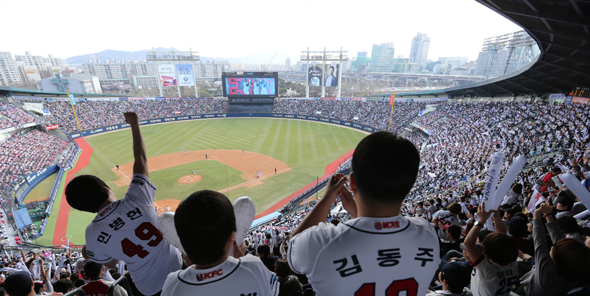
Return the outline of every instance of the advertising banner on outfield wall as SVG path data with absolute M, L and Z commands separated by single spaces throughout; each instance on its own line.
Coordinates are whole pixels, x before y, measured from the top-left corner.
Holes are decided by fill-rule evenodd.
M 146 125 L 170 122 L 190 120 L 219 118 L 232 117 L 264 117 L 281 118 L 307 120 L 329 123 L 349 127 L 368 132 L 375 132 L 379 130 L 376 128 L 357 123 L 322 117 L 318 116 L 312 116 L 291 114 L 271 113 L 221 113 L 217 114 L 189 115 L 186 116 L 170 117 L 155 119 L 143 120 L 138 123 L 141 125 Z M 80 137 L 94 135 L 102 133 L 127 128 L 131 126 L 128 124 L 119 124 L 115 125 L 78 132 L 69 135 L 72 140 Z

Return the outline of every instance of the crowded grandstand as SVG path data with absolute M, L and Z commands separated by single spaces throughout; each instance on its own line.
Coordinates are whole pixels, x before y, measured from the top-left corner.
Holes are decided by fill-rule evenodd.
M 494 274 L 486 274 L 484 278 L 471 275 L 473 270 L 483 270 L 481 260 L 486 261 L 486 270 L 498 265 L 495 260 L 507 260 L 504 270 L 512 276 L 500 295 L 515 293 L 521 295 L 564 295 L 568 291 L 588 285 L 589 275 L 590 216 L 580 197 L 553 181 L 553 177 L 563 173 L 572 173 L 588 189 L 586 177 L 590 177 L 589 154 L 589 105 L 555 103 L 527 100 L 468 102 L 446 100 L 431 104 L 429 113 L 423 114 L 428 104 L 420 102 L 400 102 L 391 107 L 386 100 L 314 100 L 295 98 L 275 99 L 273 113 L 313 115 L 354 122 L 382 130 L 387 128 L 392 115 L 391 132 L 408 138 L 420 153 L 420 166 L 415 183 L 404 200 L 401 213 L 408 217 L 415 217 L 434 225 L 441 246 L 436 246 L 437 267 L 441 275 L 426 282 L 430 294 L 448 291 L 447 295 L 487 295 L 486 280 L 498 285 Z M 53 164 L 69 167 L 77 149 L 74 142 L 33 127 L 18 129 L 26 123 L 59 124 L 59 130 L 67 134 L 79 132 L 71 105 L 66 102 L 42 102 L 52 115 L 42 117 L 24 111 L 21 100 L 4 100 L 2 108 L 13 112 L 2 113 L 4 128 L 17 128 L 16 132 L 2 142 L 1 173 L 3 202 L 8 202 L 14 187 L 23 176 Z M 266 223 L 247 230 L 242 248 L 245 254 L 259 256 L 265 267 L 279 278 L 281 295 L 325 294 L 321 283 L 308 278 L 311 272 L 306 268 L 293 275 L 291 271 L 297 264 L 287 262 L 292 235 L 319 203 L 314 197 L 284 206 L 280 216 Z M 135 111 L 142 120 L 186 115 L 227 113 L 227 99 L 182 99 L 173 100 L 101 101 L 79 101 L 75 108 L 83 130 L 125 123 L 124 111 Z M 3 259 L 5 275 L 22 269 L 41 282 L 34 285 L 35 291 L 66 292 L 85 285 L 81 268 L 74 265 L 86 251 L 62 253 L 55 249 L 39 251 L 21 255 L 6 253 Z M 512 159 L 524 154 L 529 159 L 497 211 L 487 211 L 481 207 L 485 191 L 486 173 L 490 167 L 490 154 L 503 152 L 506 160 L 501 165 L 500 179 L 511 166 Z M 328 205 L 329 214 L 323 221 L 332 226 L 353 221 L 357 214 L 349 212 L 344 190 Z M 487 254 L 485 235 L 505 233 L 504 243 L 514 241 L 515 250 L 507 247 L 505 251 L 519 256 L 490 257 L 499 255 Z M 477 244 L 469 234 L 492 215 L 496 231 L 481 230 Z M 125 273 L 125 266 L 98 268 L 105 268 L 101 278 L 115 280 Z M 547 202 L 536 203 L 530 212 L 530 200 L 540 193 Z M 548 257 L 551 246 L 564 255 Z M 353 159 L 340 167 L 339 171 L 349 170 Z M 480 250 L 471 246 L 482 245 L 485 257 Z M 544 278 L 544 273 L 551 273 L 554 278 Z M 334 185 L 329 179 L 327 191 Z M 552 236 L 545 241 L 546 230 Z M 473 259 L 473 253 L 485 259 Z M 134 292 L 142 293 L 132 284 Z M 533 280 L 542 277 L 543 283 Z M 571 270 L 562 268 L 567 263 Z

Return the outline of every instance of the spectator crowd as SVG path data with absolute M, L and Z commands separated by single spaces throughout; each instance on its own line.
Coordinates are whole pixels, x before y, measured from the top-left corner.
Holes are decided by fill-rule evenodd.
M 300 208 L 290 208 L 269 224 L 248 230 L 243 241 L 231 241 L 242 230 L 228 208 L 229 200 L 220 193 L 200 191 L 183 200 L 174 218 L 182 250 L 181 269 L 160 275 L 157 280 L 166 283 L 154 290 L 160 295 L 188 295 L 214 287 L 221 290 L 243 288 L 258 295 L 342 295 L 343 290 L 356 295 L 375 295 L 386 289 L 389 296 L 405 291 L 407 295 L 590 295 L 590 214 L 581 197 L 558 181 L 560 173 L 570 173 L 590 191 L 590 107 L 586 105 L 524 102 L 441 103 L 435 112 L 417 117 L 424 105 L 414 103 L 394 105 L 391 132 L 405 134 L 407 140 L 384 133 L 373 133 L 360 143 L 351 162 L 353 176 L 331 176 L 323 197 Z M 19 295 L 23 276 L 30 280 L 35 293 L 65 293 L 75 287 L 103 289 L 128 270 L 122 263 L 114 270 L 109 259 L 97 260 L 96 254 L 52 255 L 46 251 L 4 257 L 5 288 L 10 295 Z M 178 115 L 178 106 L 189 108 L 184 101 L 81 102 L 75 107 L 84 129 L 131 121 L 123 112 L 134 111 L 143 119 L 206 113 L 224 113 L 228 103 L 211 100 Z M 319 116 L 357 122 L 387 130 L 391 108 L 386 102 L 281 99 L 275 101 L 273 112 Z M 72 151 L 65 142 L 37 131 L 15 135 L 0 145 L 3 189 L 16 181 L 6 170 L 24 175 L 29 167 L 47 166 L 63 151 Z M 487 209 L 483 201 L 486 173 L 490 166 L 490 155 L 501 151 L 505 156 L 500 179 L 505 174 L 515 156 L 524 155 L 528 161 L 497 209 Z M 134 150 L 135 158 L 133 184 L 120 207 L 136 202 L 141 194 L 152 195 L 147 206 L 152 207 L 156 189 L 148 180 L 147 167 L 136 165 L 143 152 Z M 93 245 L 107 244 L 111 237 L 106 231 L 116 231 L 144 213 L 138 208 L 128 208 L 126 214 L 112 216 Z M 47 104 L 52 114 L 66 132 L 77 131 L 70 105 L 59 102 Z M 152 231 L 144 222 L 136 229 L 126 230 L 155 248 L 163 239 L 161 233 Z M 100 201 L 74 203 L 67 197 L 72 207 L 106 216 L 116 212 L 117 207 L 107 207 Z M 142 245 L 121 238 L 124 253 L 134 260 L 150 255 Z M 408 125 L 413 121 L 428 130 L 429 135 Z M 77 256 L 85 263 L 82 268 L 73 265 Z M 164 253 L 174 259 L 176 253 L 167 249 Z M 162 268 L 143 263 L 142 268 Z M 89 282 L 77 280 L 86 275 Z M 418 154 L 414 146 L 423 148 Z M 121 288 L 117 295 L 126 294 Z
M 227 107 L 227 100 L 208 98 L 201 99 L 186 99 L 164 100 L 160 101 L 154 100 L 107 101 L 84 101 L 78 102 L 74 107 L 82 130 L 97 128 L 112 125 L 124 123 L 123 113 L 129 111 L 136 112 L 141 118 L 148 119 L 203 114 L 226 113 Z M 46 108 L 48 108 L 52 116 L 47 119 L 48 123 L 53 124 L 58 124 L 63 131 L 69 134 L 79 131 L 75 119 L 70 103 L 61 101 L 52 103 L 45 103 Z
M 13 127 L 19 127 L 25 124 L 30 123 L 39 123 L 42 121 L 37 118 L 27 113 L 22 109 L 10 103 L 0 101 L 0 130 L 1 130 Z
M 73 154 L 77 151 L 74 145 L 46 133 L 36 130 L 20 133 L 16 133 L 0 144 L 0 176 L 1 192 L 4 197 L 10 195 L 10 191 L 17 182 L 32 173 L 54 164 L 58 156 L 62 155 L 62 159 L 71 159 Z

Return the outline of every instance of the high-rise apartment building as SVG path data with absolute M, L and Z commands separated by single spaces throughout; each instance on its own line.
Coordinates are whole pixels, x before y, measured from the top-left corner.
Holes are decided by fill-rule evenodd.
M 369 71 L 372 72 L 391 72 L 393 65 L 394 53 L 395 49 L 394 48 L 393 43 L 383 43 L 381 44 L 374 44 L 372 48 L 371 57 L 371 61 Z
M 22 78 L 19 71 L 18 67 L 10 52 L 0 52 L 0 86 L 9 86 L 22 83 Z
M 427 37 L 427 34 L 418 33 L 417 36 L 413 37 L 412 42 L 410 57 L 414 62 L 418 68 L 425 68 L 427 63 L 427 59 L 430 43 L 430 37 Z

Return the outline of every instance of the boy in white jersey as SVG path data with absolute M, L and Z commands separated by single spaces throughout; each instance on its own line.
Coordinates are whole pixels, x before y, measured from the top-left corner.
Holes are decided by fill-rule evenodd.
M 133 178 L 124 199 L 119 200 L 105 183 L 100 179 L 94 176 L 86 175 L 77 176 L 67 186 L 65 192 L 67 200 L 70 206 L 76 209 L 97 214 L 95 218 L 88 226 L 85 233 L 86 245 L 86 252 L 91 261 L 97 262 L 112 268 L 116 266 L 118 260 L 123 260 L 127 265 L 133 285 L 137 291 L 133 291 L 133 295 L 159 295 L 165 280 L 165 276 L 171 272 L 182 268 L 182 261 L 179 251 L 164 240 L 160 231 L 156 228 L 158 217 L 153 208 L 156 188 L 149 180 L 149 173 L 146 152 L 139 126 L 138 116 L 134 113 L 124 113 L 125 121 L 130 124 L 133 137 L 133 152 L 135 161 L 133 168 Z
M 234 211 L 231 203 L 227 197 L 221 193 L 208 190 L 201 190 L 192 194 L 180 203 L 174 215 L 174 222 L 179 239 L 185 252 L 193 265 L 186 269 L 170 273 L 166 279 L 161 296 L 204 295 L 217 295 L 238 296 L 242 295 L 277 296 L 279 289 L 279 285 L 276 276 L 268 270 L 259 258 L 249 255 L 243 256 L 243 252 L 235 242 L 236 224 Z M 234 257 L 228 255 L 233 245 Z
M 506 227 L 502 221 L 499 212 L 493 210 L 489 212 L 485 212 L 485 201 L 478 208 L 477 214 L 478 220 L 474 224 L 469 233 L 465 239 L 464 244 L 466 251 L 471 260 L 471 264 L 474 268 L 472 272 L 471 283 L 471 289 L 474 296 L 501 295 L 510 295 L 512 286 L 518 283 L 518 265 L 516 261 L 518 254 L 518 249 L 516 241 L 511 237 L 506 234 Z M 476 243 L 480 231 L 493 212 L 493 219 L 497 232 L 491 233 L 486 236 L 482 243 L 483 248 L 481 251 L 477 248 Z
M 438 238 L 432 225 L 422 218 L 407 218 L 399 215 L 403 200 L 410 191 L 416 179 L 420 158 L 415 146 L 408 140 L 386 132 L 376 132 L 364 138 L 358 145 L 353 155 L 350 182 L 352 193 L 344 186 L 348 179 L 339 173 L 331 177 L 324 196 L 298 226 L 289 242 L 288 263 L 294 272 L 307 275 L 310 283 L 318 295 L 397 295 L 403 291 L 408 295 L 425 295 L 440 261 L 440 252 Z M 344 207 L 355 219 L 336 225 L 324 223 L 330 211 L 330 207 L 339 194 Z

